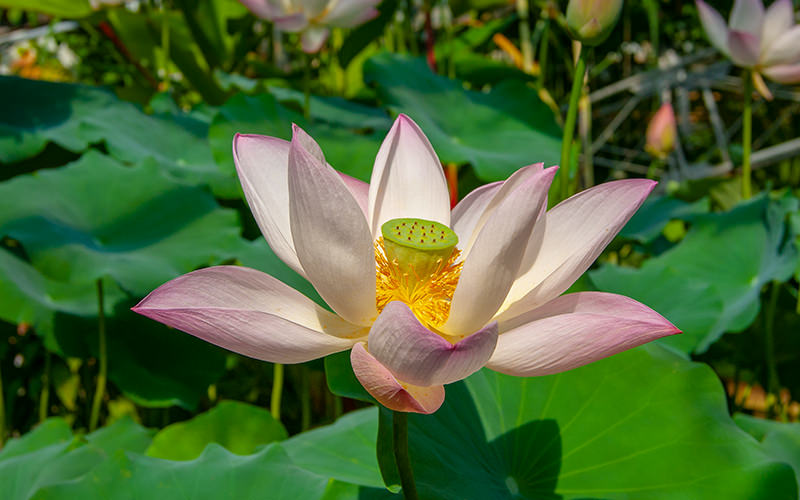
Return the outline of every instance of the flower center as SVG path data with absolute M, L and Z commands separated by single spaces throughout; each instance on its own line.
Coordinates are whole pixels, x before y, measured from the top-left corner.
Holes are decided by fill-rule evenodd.
M 430 329 L 435 330 L 446 322 L 449 314 L 452 297 L 462 269 L 462 262 L 457 262 L 460 252 L 456 247 L 459 238 L 451 229 L 440 223 L 421 219 L 403 218 L 389 220 L 381 226 L 382 236 L 375 242 L 376 268 L 376 303 L 379 313 L 389 301 L 399 300 L 407 304 L 421 322 Z

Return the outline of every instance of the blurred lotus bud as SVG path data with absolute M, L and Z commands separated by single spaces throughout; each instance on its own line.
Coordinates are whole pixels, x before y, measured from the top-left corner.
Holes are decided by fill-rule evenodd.
M 677 134 L 675 114 L 671 105 L 669 102 L 665 102 L 652 118 L 647 128 L 645 150 L 656 158 L 665 159 L 674 148 Z
M 617 23 L 623 4 L 623 0 L 569 0 L 566 13 L 566 19 L 568 28 L 572 37 L 586 45 L 595 46 L 603 42 Z

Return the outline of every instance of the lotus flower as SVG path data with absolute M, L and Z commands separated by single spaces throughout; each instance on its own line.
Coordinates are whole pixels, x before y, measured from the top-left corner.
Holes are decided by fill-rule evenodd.
M 617 23 L 623 6 L 623 0 L 569 0 L 565 16 L 568 30 L 573 38 L 589 46 L 596 46 L 606 40 Z
M 649 153 L 658 158 L 665 159 L 674 148 L 677 135 L 676 120 L 672 106 L 669 102 L 665 102 L 654 115 L 648 125 L 646 133 L 646 143 L 645 148 Z
M 351 28 L 359 25 L 377 16 L 378 11 L 374 8 L 381 0 L 240 0 L 242 4 L 250 10 L 256 16 L 273 22 L 278 29 L 288 32 L 302 32 L 301 39 L 303 50 L 308 53 L 318 52 L 326 40 L 329 34 L 329 26 L 344 28 Z
M 444 385 L 464 378 L 483 367 L 518 376 L 546 375 L 567 370 L 679 331 L 659 314 L 627 297 L 607 293 L 583 292 L 559 296 L 585 271 L 644 200 L 656 182 L 639 179 L 615 181 L 581 192 L 546 212 L 547 192 L 556 170 L 537 163 L 520 169 L 505 181 L 485 185 L 471 192 L 451 212 L 446 181 L 437 155 L 416 123 L 400 114 L 377 154 L 370 184 L 345 176 L 327 164 L 318 143 L 295 125 L 291 142 L 259 135 L 236 135 L 232 150 L 243 190 L 261 231 L 277 256 L 308 280 L 334 312 L 325 309 L 268 274 L 238 266 L 211 267 L 186 274 L 159 287 L 133 309 L 139 313 L 220 346 L 251 357 L 278 363 L 300 363 L 350 348 L 353 370 L 367 391 L 386 407 L 399 411 L 430 413 L 438 410 L 444 399 Z
M 730 58 L 736 65 L 754 70 L 757 88 L 763 95 L 765 87 L 758 75 L 762 74 L 777 82 L 786 83 L 800 83 L 800 26 L 795 26 L 792 0 L 777 0 L 765 11 L 762 0 L 735 0 L 727 27 L 721 15 L 702 0 L 696 0 L 700 18 L 709 40 L 717 49 Z

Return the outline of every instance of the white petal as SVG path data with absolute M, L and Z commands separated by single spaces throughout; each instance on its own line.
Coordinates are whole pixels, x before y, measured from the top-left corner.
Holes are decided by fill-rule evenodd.
M 734 30 L 747 32 L 759 39 L 761 38 L 765 14 L 762 0 L 735 0 L 734 5 L 729 18 L 729 29 Z
M 772 43 L 785 32 L 791 28 L 794 24 L 794 16 L 792 0 L 775 0 L 766 11 L 762 33 L 762 43 L 761 52 L 762 56 L 766 55 Z
M 762 57 L 760 63 L 765 66 L 768 66 L 800 62 L 800 26 L 797 26 L 785 32 L 776 39 Z
M 706 34 L 713 46 L 725 55 L 729 54 L 727 43 L 728 33 L 728 29 L 724 20 L 720 14 L 702 0 L 696 0 L 700 20 Z
M 319 26 L 311 26 L 302 32 L 301 41 L 303 51 L 310 54 L 318 52 L 327 39 L 329 34 L 328 28 Z
M 382 144 L 376 158 L 370 182 L 369 201 L 372 236 L 378 238 L 381 226 L 386 221 L 397 218 L 419 218 L 439 222 L 450 227 L 450 199 L 446 180 L 439 160 L 428 140 L 416 124 L 405 115 L 400 114 Z

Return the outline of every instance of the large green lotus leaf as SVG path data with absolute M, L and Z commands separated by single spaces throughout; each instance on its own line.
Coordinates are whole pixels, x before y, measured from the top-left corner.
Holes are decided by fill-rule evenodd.
M 649 197 L 620 232 L 621 237 L 635 239 L 648 244 L 659 235 L 669 221 L 674 219 L 691 220 L 694 216 L 710 212 L 710 200 L 706 197 L 692 203 L 667 196 Z
M 204 190 L 179 183 L 165 176 L 151 160 L 134 167 L 125 167 L 108 157 L 91 150 L 77 161 L 63 168 L 41 171 L 34 175 L 19 176 L 0 185 L 0 233 L 21 242 L 33 265 L 49 278 L 67 282 L 82 283 L 108 275 L 133 294 L 142 296 L 166 281 L 201 266 L 210 264 L 226 253 L 226 247 L 238 243 L 240 229 L 235 211 L 220 208 L 212 196 Z
M 668 348 L 650 344 L 568 372 L 545 377 L 515 378 L 484 369 L 463 382 L 448 386 L 444 406 L 432 416 L 412 415 L 410 419 L 410 449 L 417 483 L 424 499 L 588 499 L 696 499 L 789 500 L 797 497 L 794 473 L 788 465 L 772 460 L 751 437 L 739 429 L 728 415 L 724 392 L 714 372 L 706 365 L 690 362 Z M 372 485 L 381 480 L 376 463 L 369 479 L 364 465 L 336 467 L 342 456 L 314 456 L 311 446 L 292 450 L 292 439 L 286 444 L 294 460 L 311 470 L 332 474 L 336 478 Z M 349 439 L 349 430 L 336 439 L 329 435 L 321 439 L 332 446 L 349 447 L 350 456 L 361 457 L 374 448 L 375 440 Z M 378 426 L 374 421 L 370 423 L 370 432 Z M 374 411 L 365 420 L 377 418 Z
M 355 129 L 372 129 L 387 132 L 393 123 L 384 110 L 371 107 L 337 97 L 317 96 L 311 96 L 309 109 L 312 119 Z M 304 93 L 290 88 L 269 86 L 269 92 L 275 96 L 280 102 L 292 102 L 299 108 L 303 106 L 304 100 Z
M 267 498 L 271 500 L 362 499 L 357 486 L 344 484 L 305 470 L 291 463 L 285 451 L 278 445 L 269 445 L 257 453 L 244 456 L 236 455 L 215 444 L 210 444 L 201 456 L 192 461 L 173 461 L 120 452 L 78 480 L 64 483 L 40 490 L 33 498 L 38 500 L 73 499 L 131 500 L 145 498 L 167 499 L 184 498 L 195 500 L 261 500 Z
M 62 444 L 71 441 L 73 437 L 70 426 L 65 420 L 58 418 L 50 418 L 41 423 L 25 435 L 9 440 L 0 451 L 0 463 L 19 456 L 36 451 L 48 446 L 55 444 Z
M 608 266 L 588 274 L 598 289 L 628 295 L 663 313 L 680 328 L 686 328 L 692 340 L 676 339 L 668 342 L 689 352 L 702 353 L 726 331 L 741 331 L 753 321 L 759 311 L 761 286 L 773 280 L 784 281 L 790 277 L 797 263 L 798 251 L 785 221 L 788 213 L 796 211 L 797 200 L 789 195 L 772 201 L 762 196 L 724 213 L 695 216 L 692 227 L 680 243 L 657 257 L 649 259 L 637 270 L 624 270 Z M 701 298 L 703 289 L 723 303 L 723 308 L 713 323 L 708 322 L 710 316 L 702 311 L 689 311 L 692 300 L 700 300 L 700 305 L 693 306 L 699 309 L 715 302 L 711 297 Z
M 792 423 L 780 422 L 753 417 L 745 414 L 737 414 L 733 417 L 737 425 L 750 434 L 760 442 L 764 451 L 771 457 L 790 464 L 794 469 L 798 485 L 800 485 L 800 423 Z
M 45 337 L 48 349 L 61 352 L 53 335 L 56 313 L 63 313 L 88 317 L 96 316 L 98 311 L 97 283 L 93 281 L 82 283 L 64 283 L 48 278 L 27 262 L 17 257 L 11 252 L 0 248 L 0 319 L 16 324 L 25 323 L 32 325 L 37 332 Z M 106 314 L 111 315 L 115 304 L 126 296 L 110 278 L 104 278 L 104 307 Z
M 107 427 L 103 427 L 89 434 L 85 437 L 86 441 L 93 447 L 101 450 L 109 457 L 118 450 L 132 451 L 138 453 L 143 453 L 151 443 L 155 431 L 144 427 L 137 423 L 127 415 Z
M 470 163 L 483 181 L 494 181 L 504 179 L 522 166 L 539 162 L 549 165 L 557 164 L 560 157 L 560 130 L 548 108 L 539 99 L 535 91 L 516 80 L 499 85 L 487 93 L 465 90 L 460 82 L 432 73 L 423 60 L 383 53 L 371 58 L 364 66 L 365 79 L 376 84 L 379 95 L 393 110 L 406 113 L 419 124 L 433 145 L 442 161 L 448 163 Z
M 39 12 L 48 15 L 57 17 L 76 18 L 85 17 L 92 13 L 92 9 L 88 0 L 0 0 L 0 7 L 6 8 L 27 10 Z
M 214 162 L 206 140 L 183 128 L 180 123 L 161 117 L 147 115 L 133 104 L 120 99 L 105 89 L 72 84 L 36 81 L 13 77 L 0 76 L 0 107 L 4 112 L 0 117 L 0 162 L 13 163 L 40 153 L 48 142 L 53 142 L 70 151 L 81 152 L 96 143 L 104 143 L 112 156 L 123 162 L 135 163 L 150 157 L 174 176 L 194 183 L 211 183 L 223 193 L 227 191 L 235 193 L 235 179 L 221 172 Z
M 317 121 L 310 123 L 299 113 L 280 104 L 272 95 L 266 94 L 251 96 L 239 94 L 228 100 L 219 110 L 212 123 L 209 133 L 209 139 L 215 159 L 224 171 L 232 175 L 235 171 L 231 150 L 233 137 L 236 133 L 265 135 L 290 140 L 292 133 L 292 123 L 296 123 L 308 133 L 320 144 L 327 161 L 335 168 L 352 176 L 365 180 L 369 179 L 374 161 L 385 131 L 374 131 L 367 134 L 361 134 L 336 124 L 331 124 Z
M 208 443 L 217 443 L 232 452 L 241 455 L 254 453 L 257 447 L 275 441 L 286 439 L 288 435 L 282 424 L 274 419 L 268 410 L 237 401 L 223 401 L 210 410 L 187 421 L 172 424 L 159 431 L 155 436 L 147 452 L 149 456 L 173 460 L 192 460 L 200 456 Z

